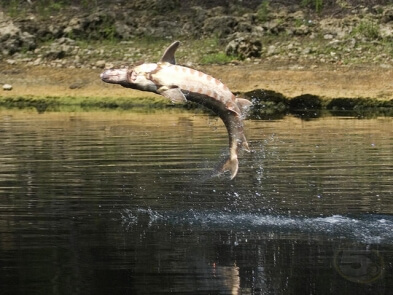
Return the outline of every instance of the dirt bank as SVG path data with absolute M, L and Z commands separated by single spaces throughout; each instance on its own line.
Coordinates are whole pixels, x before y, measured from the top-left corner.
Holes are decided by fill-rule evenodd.
M 303 94 L 312 94 L 327 98 L 347 97 L 352 98 L 362 97 L 383 100 L 393 100 L 393 69 L 388 69 L 378 66 L 348 66 L 325 64 L 315 64 L 307 65 L 287 64 L 281 62 L 280 64 L 264 63 L 260 64 L 224 65 L 217 65 L 205 66 L 197 68 L 222 80 L 233 91 L 244 92 L 256 89 L 267 89 L 279 92 L 290 98 Z M 37 97 L 53 96 L 114 97 L 141 97 L 154 96 L 154 94 L 145 93 L 103 83 L 99 78 L 100 69 L 77 69 L 16 66 L 1 64 L 0 83 L 13 85 L 13 89 L 9 91 L 0 90 L 0 97 L 32 96 Z
M 221 80 L 234 92 L 246 92 L 258 89 L 272 90 L 291 98 L 304 94 L 317 95 L 323 99 L 342 98 L 368 98 L 393 101 L 393 64 L 391 45 L 393 34 L 393 5 L 383 5 L 389 1 L 344 1 L 346 5 L 339 4 L 323 7 L 322 11 L 317 12 L 311 3 L 298 5 L 297 1 L 288 1 L 283 5 L 276 1 L 250 1 L 209 1 L 209 7 L 202 7 L 201 1 L 117 1 L 111 4 L 101 1 L 82 5 L 76 10 L 76 1 L 63 1 L 63 7 L 51 5 L 44 14 L 44 1 L 34 1 L 16 11 L 14 5 L 4 5 L 0 11 L 0 39 L 4 41 L 0 45 L 0 85 L 9 84 L 14 88 L 10 91 L 0 90 L 0 97 L 98 97 L 103 98 L 154 97 L 153 94 L 139 92 L 103 83 L 98 76 L 104 67 L 133 64 L 142 61 L 156 62 L 171 40 L 180 40 L 182 45 L 176 53 L 179 64 L 188 64 Z

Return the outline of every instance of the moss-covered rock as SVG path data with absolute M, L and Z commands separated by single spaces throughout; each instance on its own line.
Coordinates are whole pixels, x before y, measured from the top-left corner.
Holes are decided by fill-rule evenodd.
M 318 96 L 309 94 L 305 94 L 292 98 L 289 102 L 289 106 L 291 110 L 317 110 L 322 108 L 322 99 Z
M 267 117 L 271 118 L 272 117 L 283 116 L 287 113 L 288 109 L 289 103 L 288 99 L 282 94 L 271 90 L 258 89 L 250 91 L 243 94 L 244 97 L 252 101 L 253 105 L 250 111 L 250 118 L 258 119 L 262 119 Z

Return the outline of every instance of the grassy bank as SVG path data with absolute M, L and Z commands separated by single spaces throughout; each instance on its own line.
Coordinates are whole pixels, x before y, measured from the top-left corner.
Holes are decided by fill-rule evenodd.
M 250 111 L 249 118 L 254 119 L 278 119 L 290 114 L 307 119 L 315 118 L 327 115 L 364 117 L 387 116 L 393 116 L 393 100 L 386 100 L 382 101 L 373 99 L 363 98 L 340 98 L 328 99 L 313 95 L 306 94 L 290 99 L 277 92 L 259 89 L 245 93 L 238 94 L 253 101 L 253 106 Z M 154 112 L 158 110 L 169 109 L 193 109 L 194 112 L 200 112 L 211 113 L 210 111 L 198 105 L 191 103 L 175 105 L 164 99 L 158 99 L 150 97 L 139 97 L 131 99 L 127 98 L 111 97 L 74 97 L 48 96 L 44 97 L 26 96 L 5 96 L 0 99 L 0 107 L 10 109 L 35 109 L 38 113 L 47 112 L 84 112 L 100 110 L 126 110 L 136 112 Z
M 154 99 L 150 97 L 144 97 L 134 98 L 131 100 L 126 98 L 112 97 L 93 97 L 45 96 L 5 96 L 0 98 L 0 107 L 7 108 L 30 109 L 35 109 L 39 112 L 52 111 L 85 111 L 101 109 L 135 109 L 147 111 L 157 109 L 161 109 L 171 107 L 169 103 L 162 99 Z
M 253 106 L 250 112 L 250 117 L 254 119 L 280 118 L 288 114 L 290 114 L 304 118 L 317 118 L 325 115 L 366 117 L 385 116 L 393 116 L 393 100 L 379 100 L 367 98 L 323 98 L 316 95 L 304 94 L 290 99 L 277 92 L 260 89 L 244 93 L 243 96 L 249 99 L 253 102 Z

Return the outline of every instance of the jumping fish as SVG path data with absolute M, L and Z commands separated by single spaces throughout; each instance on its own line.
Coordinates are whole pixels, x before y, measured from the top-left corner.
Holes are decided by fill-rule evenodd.
M 158 63 L 143 63 L 130 68 L 112 69 L 108 69 L 101 73 L 100 77 L 105 83 L 119 84 L 124 87 L 157 93 L 169 99 L 174 103 L 179 103 L 189 101 L 198 103 L 206 107 L 214 112 L 221 118 L 225 125 L 228 132 L 229 140 L 229 155 L 216 171 L 217 174 L 229 171 L 231 180 L 235 177 L 238 171 L 238 151 L 242 148 L 249 152 L 248 144 L 243 131 L 243 120 L 247 111 L 251 105 L 250 101 L 245 99 L 236 97 L 222 82 L 204 73 L 184 66 L 176 65 L 175 54 L 180 42 L 176 41 L 169 46 Z

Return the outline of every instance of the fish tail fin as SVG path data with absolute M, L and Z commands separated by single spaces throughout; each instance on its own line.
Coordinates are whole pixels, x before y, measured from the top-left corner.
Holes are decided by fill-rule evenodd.
M 237 174 L 238 170 L 238 160 L 239 159 L 230 157 L 226 159 L 217 167 L 215 175 L 219 175 L 227 171 L 230 173 L 230 177 L 231 181 Z

